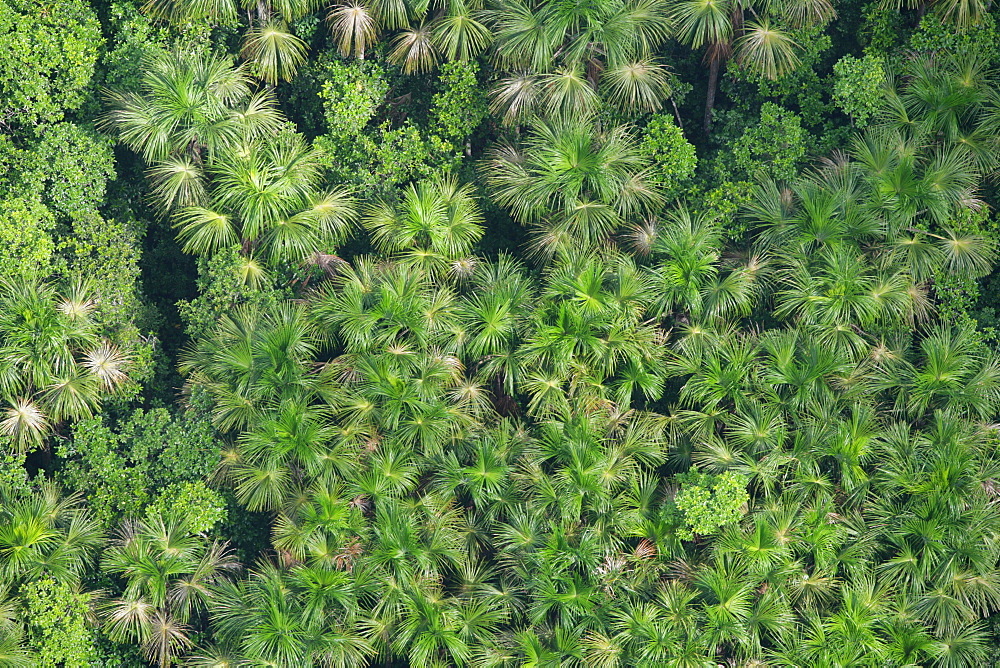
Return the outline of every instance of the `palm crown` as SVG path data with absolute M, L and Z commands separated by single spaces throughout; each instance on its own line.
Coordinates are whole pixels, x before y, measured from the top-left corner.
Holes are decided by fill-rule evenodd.
M 269 92 L 251 93 L 251 81 L 243 69 L 223 59 L 183 53 L 161 53 L 151 60 L 139 93 L 111 96 L 113 107 L 105 122 L 117 130 L 123 142 L 144 156 L 149 164 L 155 202 L 163 212 L 172 213 L 186 253 L 211 254 L 225 247 L 239 245 L 245 255 L 272 263 L 300 261 L 318 252 L 328 251 L 344 240 L 354 217 L 354 203 L 345 189 L 323 191 L 318 188 L 319 170 L 314 153 L 301 137 L 282 125 Z
M 7 406 L 0 428 L 18 450 L 24 450 L 41 445 L 54 428 L 65 421 L 92 416 L 106 397 L 123 388 L 128 382 L 129 355 L 102 335 L 92 316 L 97 304 L 90 294 L 88 284 L 80 281 L 59 292 L 53 284 L 30 279 L 18 284 L 6 283 L 0 286 L 0 302 L 3 306 L 3 315 L 0 319 L 0 358 L 3 370 L 0 382 L 0 391 Z

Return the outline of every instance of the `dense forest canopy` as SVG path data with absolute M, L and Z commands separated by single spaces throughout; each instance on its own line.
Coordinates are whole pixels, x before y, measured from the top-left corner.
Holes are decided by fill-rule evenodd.
M 0 668 L 284 667 L 902 668 L 1000 665 L 1000 89 L 1000 9 L 980 0 L 264 0 L 0 0 L 0 571 Z

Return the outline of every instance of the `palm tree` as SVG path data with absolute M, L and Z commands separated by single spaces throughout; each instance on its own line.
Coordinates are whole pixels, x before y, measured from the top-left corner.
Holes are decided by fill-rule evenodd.
M 753 260 L 744 267 L 731 267 L 728 272 L 720 266 L 721 232 L 716 219 L 703 215 L 692 215 L 685 205 L 668 213 L 662 225 L 657 227 L 650 243 L 650 257 L 657 262 L 652 269 L 651 275 L 656 287 L 658 312 L 664 315 L 680 311 L 699 318 L 714 319 L 748 315 L 758 289 L 758 283 L 763 264 L 758 260 Z
M 129 356 L 111 342 L 102 337 L 92 314 L 98 305 L 91 295 L 89 284 L 78 280 L 60 293 L 55 285 L 35 280 L 0 284 L 0 301 L 3 311 L 0 321 L 0 366 L 3 370 L 0 391 L 7 406 L 5 417 L 0 422 L 0 431 L 20 451 L 42 445 L 52 430 L 65 421 L 93 416 L 103 399 L 122 389 L 128 382 Z
M 299 67 L 306 62 L 307 46 L 304 41 L 289 31 L 287 24 L 273 20 L 250 29 L 245 36 L 242 51 L 243 57 L 254 63 L 256 72 L 267 84 L 274 86 L 279 80 L 291 81 Z
M 288 23 L 302 18 L 314 12 L 320 4 L 315 0 L 262 0 L 255 3 L 242 3 L 246 9 L 247 29 L 243 42 L 242 56 L 252 64 L 257 75 L 272 88 L 279 79 L 289 81 L 293 78 L 298 67 L 305 62 L 306 44 L 289 30 Z M 151 16 L 178 25 L 207 21 L 232 25 L 241 15 L 239 6 L 231 0 L 148 0 L 144 8 Z
M 726 0 L 722 2 L 711 0 L 676 0 L 672 7 L 672 17 L 677 26 L 676 31 L 679 40 L 696 49 L 706 46 L 705 60 L 709 63 L 709 76 L 704 125 L 706 133 L 710 130 L 719 71 L 722 63 L 734 55 L 739 64 L 758 76 L 775 79 L 794 69 L 799 62 L 795 52 L 797 45 L 786 32 L 772 24 L 782 23 L 797 26 L 828 22 L 835 14 L 831 3 L 824 0 L 800 3 L 787 3 L 778 7 L 755 7 L 753 3 Z M 745 21 L 746 11 L 752 12 L 756 20 Z
M 497 399 L 504 397 L 503 403 L 510 404 L 524 370 L 523 359 L 518 353 L 518 346 L 529 328 L 529 318 L 534 304 L 533 285 L 523 268 L 508 256 L 501 256 L 496 263 L 480 263 L 473 274 L 468 295 L 460 302 L 457 314 L 464 336 L 460 353 L 469 367 L 475 369 L 478 377 L 488 383 Z
M 298 134 L 282 133 L 266 141 L 245 143 L 232 150 L 224 150 L 206 169 L 212 185 L 209 200 L 210 207 L 190 206 L 177 210 L 174 222 L 186 253 L 211 254 L 224 247 L 239 244 L 246 255 L 260 254 L 268 262 L 301 261 L 319 251 L 330 250 L 346 239 L 355 214 L 353 200 L 345 190 L 319 192 L 316 188 L 318 169 L 314 155 Z
M 444 321 L 445 326 L 451 321 L 451 297 L 449 293 L 437 293 L 426 272 L 414 267 L 407 267 L 394 263 L 380 264 L 373 258 L 360 258 L 352 265 L 343 267 L 334 281 L 320 289 L 311 312 L 324 330 L 337 335 L 348 352 L 366 352 L 376 349 L 386 349 L 394 344 L 403 346 L 403 350 L 415 352 L 432 344 L 437 322 Z M 449 327 L 443 327 L 439 333 L 447 337 Z M 432 309 L 431 304 L 436 302 L 438 307 Z M 439 295 L 444 301 L 436 301 Z
M 483 235 L 483 216 L 469 184 L 461 186 L 453 178 L 445 177 L 438 180 L 410 185 L 398 206 L 383 201 L 369 207 L 363 214 L 363 225 L 372 232 L 375 246 L 384 253 L 400 253 L 400 262 L 427 270 L 434 275 L 440 275 L 454 268 L 460 262 L 469 259 L 473 246 Z
M 19 628 L 0 628 L 0 666 L 7 668 L 30 668 L 33 664 L 33 659 L 27 649 L 22 646 L 22 641 L 23 635 Z
M 182 518 L 155 517 L 144 521 L 129 521 L 124 524 L 115 543 L 103 554 L 102 569 L 123 578 L 125 585 L 121 598 L 109 601 L 103 609 L 108 636 L 119 642 L 133 642 L 141 645 L 148 659 L 162 667 L 170 665 L 174 659 L 192 646 L 189 623 L 207 611 L 213 599 L 212 587 L 238 567 L 224 545 L 217 543 L 209 544 L 204 537 L 191 535 Z
M 922 152 L 916 140 L 905 139 L 898 133 L 875 129 L 856 141 L 852 151 L 872 189 L 872 205 L 889 216 L 894 229 L 909 228 L 918 215 L 924 215 L 938 225 L 946 225 L 951 214 L 958 208 L 975 208 L 979 204 L 975 196 L 976 172 L 968 152 L 960 148 L 947 147 L 929 155 Z
M 502 81 L 494 92 L 496 110 L 503 113 L 507 122 L 529 119 L 535 114 L 556 117 L 594 110 L 602 92 L 608 101 L 627 112 L 658 110 L 670 91 L 666 71 L 652 56 L 669 34 L 669 21 L 665 4 L 659 1 L 633 0 L 624 3 L 596 2 L 584 7 L 568 7 L 556 3 L 509 0 L 492 13 L 497 30 L 496 53 L 500 64 L 513 74 Z
M 432 29 L 428 23 L 421 21 L 418 25 L 410 27 L 400 32 L 393 41 L 393 48 L 388 57 L 389 61 L 401 66 L 403 73 L 408 74 L 430 72 L 437 64 L 437 54 L 432 41 L 433 37 Z
M 319 170 L 315 155 L 300 136 L 282 127 L 282 118 L 269 91 L 252 93 L 252 77 L 224 57 L 177 51 L 155 53 L 147 63 L 139 92 L 109 93 L 112 109 L 102 122 L 117 131 L 121 141 L 144 157 L 148 165 L 154 201 L 161 213 L 172 214 L 185 252 L 208 254 L 238 243 L 245 256 L 261 255 L 265 262 L 299 262 L 317 252 L 330 250 L 346 238 L 354 216 L 354 202 L 346 190 L 319 191 Z M 281 78 L 289 78 L 303 58 L 303 44 L 276 25 L 264 24 L 250 33 L 244 49 L 255 58 L 264 78 L 272 83 Z
M 988 10 L 990 4 L 975 0 L 944 0 L 932 3 L 894 0 L 881 3 L 883 7 L 893 9 L 898 11 L 902 9 L 919 9 L 922 15 L 929 3 L 933 12 L 945 22 L 949 23 L 960 29 L 968 28 L 979 23 Z
M 230 0 L 150 0 L 143 6 L 144 11 L 155 18 L 165 20 L 178 25 L 207 20 L 220 23 L 226 23 L 236 18 L 238 13 L 238 4 Z
M 389 60 L 401 66 L 404 73 L 420 73 L 432 70 L 442 56 L 450 60 L 468 60 L 477 56 L 485 50 L 494 37 L 484 22 L 485 17 L 481 0 L 454 0 L 430 4 L 408 3 L 400 0 L 363 2 L 351 0 L 332 5 L 327 17 L 335 41 L 342 55 L 363 58 L 381 30 L 398 31 L 392 41 L 392 50 L 388 56 Z
M 142 155 L 148 164 L 185 157 L 196 165 L 222 148 L 236 145 L 242 141 L 268 135 L 277 130 L 280 120 L 269 94 L 252 92 L 252 80 L 242 67 L 234 66 L 232 60 L 225 57 L 180 51 L 153 51 L 144 63 L 144 74 L 137 92 L 109 92 L 107 96 L 111 109 L 103 120 L 105 126 L 116 131 L 121 142 Z M 175 175 L 174 181 L 180 181 L 180 175 Z
M 90 517 L 77 496 L 62 496 L 55 484 L 43 483 L 28 493 L 0 484 L 0 592 L 4 601 L 0 605 L 0 665 L 12 668 L 26 668 L 34 665 L 37 658 L 24 644 L 34 618 L 28 611 L 29 606 L 24 587 L 47 579 L 77 588 L 103 541 L 98 524 Z
M 5 589 L 16 588 L 47 574 L 64 581 L 78 581 L 103 539 L 97 525 L 82 507 L 78 497 L 61 497 L 57 488 L 51 484 L 45 484 L 36 492 L 25 498 L 14 497 L 6 487 L 0 487 L 0 500 L 3 508 L 0 512 L 0 582 Z
M 722 221 L 692 204 L 665 211 L 628 131 L 587 119 L 537 121 L 519 144 L 498 149 L 484 176 L 496 199 L 523 224 L 538 226 L 552 261 L 533 273 L 509 257 L 474 257 L 485 217 L 471 188 L 450 177 L 422 180 L 362 209 L 361 219 L 380 255 L 340 261 L 318 287 L 274 308 L 237 308 L 185 354 L 183 370 L 211 399 L 217 424 L 232 441 L 218 475 L 247 510 L 269 514 L 271 551 L 240 581 L 208 567 L 182 608 L 170 593 L 210 544 L 196 536 L 170 536 L 173 561 L 133 540 L 108 550 L 107 566 L 125 588 L 112 629 L 160 660 L 183 651 L 208 618 L 212 645 L 197 650 L 195 663 L 308 664 L 691 666 L 955 665 L 984 660 L 983 620 L 1000 608 L 998 459 L 991 421 L 1000 407 L 997 356 L 969 329 L 936 320 L 929 286 L 947 274 L 970 280 L 989 272 L 995 257 L 989 238 L 966 223 L 982 167 L 960 138 L 983 122 L 985 96 L 962 88 L 959 68 L 902 84 L 898 96 L 924 127 L 886 119 L 850 149 L 787 183 L 760 179 L 741 215 L 751 226 L 747 247 L 727 248 Z M 272 227 L 306 208 L 316 186 L 314 156 L 299 140 L 276 135 L 220 149 L 200 163 L 202 208 L 229 226 L 204 227 L 207 248 L 245 241 L 245 251 L 290 261 L 308 249 Z M 612 23 L 639 5 L 574 8 L 543 4 L 513 7 L 497 50 L 511 68 L 549 51 L 554 61 L 522 76 L 569 117 L 615 94 L 610 39 L 651 33 Z M 400 63 L 440 58 L 429 8 L 382 4 L 377 10 L 395 35 Z M 725 40 L 742 53 L 766 47 L 779 16 L 758 6 L 757 24 L 734 27 Z M 822 20 L 829 6 L 799 3 L 779 9 L 787 23 Z M 676 474 L 693 466 L 733 486 L 694 485 Z M 632 226 L 643 253 L 624 254 L 611 241 Z M 697 504 L 729 519 L 692 532 Z M 363 21 L 344 43 L 361 57 L 370 38 Z M 750 6 L 738 6 L 722 18 L 736 26 Z M 343 5 L 337 16 L 359 21 L 360 6 Z M 652 49 L 634 43 L 623 48 L 648 59 Z M 648 412 L 665 396 L 669 415 Z M 761 56 L 760 73 L 780 67 Z
M 358 618 L 358 605 L 351 581 L 345 573 L 303 568 L 284 570 L 263 562 L 241 581 L 219 583 L 214 589 L 216 600 L 210 613 L 221 647 L 204 650 L 204 663 L 224 657 L 232 660 L 279 665 L 307 665 L 316 662 L 345 668 L 364 665 L 375 651 L 363 632 L 362 620 Z
M 322 412 L 295 400 L 286 400 L 263 415 L 241 435 L 240 442 L 234 453 L 234 460 L 227 463 L 227 473 L 232 482 L 238 499 L 253 511 L 265 510 L 274 511 L 285 505 L 297 492 L 297 485 L 306 471 L 316 477 L 323 472 L 323 454 L 332 435 Z
M 293 304 L 282 304 L 271 310 L 260 310 L 248 307 L 239 308 L 231 315 L 223 317 L 211 337 L 198 341 L 183 354 L 180 366 L 182 372 L 188 375 L 187 387 L 190 392 L 196 385 L 206 391 L 214 398 L 213 418 L 221 430 L 244 429 L 256 423 L 287 401 L 310 403 L 324 388 L 326 380 L 311 373 L 309 368 L 318 347 L 315 331 L 305 318 L 302 308 Z
M 273 543 L 284 559 L 289 560 L 323 570 L 351 570 L 364 553 L 364 546 L 360 539 L 365 530 L 361 509 L 338 483 L 331 483 L 322 479 L 331 477 L 327 474 L 310 472 L 315 482 L 308 490 L 309 500 L 305 502 L 297 499 L 284 503 L 285 510 L 280 513 L 274 524 Z M 346 466 L 341 472 L 344 477 L 352 477 L 357 473 Z
M 582 254 L 557 262 L 548 278 L 545 298 L 532 316 L 532 330 L 518 351 L 523 368 L 523 388 L 529 395 L 528 412 L 535 415 L 560 415 L 569 410 L 570 403 L 596 408 L 613 401 L 624 410 L 631 405 L 635 396 L 659 398 L 664 370 L 661 353 L 656 343 L 662 335 L 645 316 L 652 305 L 651 285 L 628 259 L 617 258 L 606 264 L 595 258 Z
M 358 2 L 349 2 L 332 7 L 327 17 L 333 37 L 341 55 L 362 59 L 369 46 L 376 41 L 378 29 L 377 20 L 368 7 Z
M 468 404 L 453 390 L 461 386 L 463 378 L 461 364 L 454 356 L 427 353 L 412 356 L 404 350 L 407 357 L 402 360 L 394 359 L 392 355 L 346 356 L 337 361 L 352 376 L 330 397 L 334 410 L 352 428 L 377 440 L 384 434 L 391 437 L 400 447 L 416 449 L 425 456 L 439 454 L 445 445 L 463 437 L 474 424 L 469 413 Z
M 522 146 L 503 145 L 496 149 L 484 168 L 484 174 L 493 196 L 499 203 L 509 208 L 517 221 L 536 227 L 537 235 L 533 243 L 538 253 L 547 256 L 567 250 L 576 244 L 591 246 L 605 240 L 632 217 L 641 217 L 653 211 L 662 198 L 649 174 L 649 163 L 639 152 L 628 130 L 624 127 L 602 128 L 586 118 L 568 121 L 537 122 Z
M 788 288 L 778 293 L 787 313 L 810 318 L 833 318 L 841 333 L 836 336 L 854 340 L 850 347 L 858 348 L 860 341 L 845 329 L 848 318 L 866 330 L 874 321 L 925 320 L 930 310 L 926 282 L 940 274 L 953 274 L 974 277 L 988 270 L 995 257 L 994 245 L 982 235 L 974 232 L 959 233 L 947 226 L 955 215 L 977 205 L 973 196 L 974 176 L 968 157 L 956 150 L 928 159 L 913 140 L 904 140 L 899 133 L 877 130 L 858 139 L 853 152 L 858 161 L 838 160 L 784 188 L 771 181 L 763 181 L 754 192 L 747 217 L 762 228 L 759 240 L 761 255 L 794 244 L 799 247 L 795 256 L 782 255 L 781 282 Z M 829 295 L 836 295 L 841 306 L 829 312 Z M 843 309 L 853 309 L 850 317 Z
M 984 418 L 993 414 L 999 397 L 996 390 L 998 363 L 993 354 L 978 344 L 968 331 L 939 325 L 927 332 L 912 360 L 886 360 L 883 366 L 884 374 L 875 381 L 874 387 L 881 389 L 895 383 L 894 388 L 906 388 L 906 393 L 897 394 L 897 406 L 916 416 L 937 409 L 950 409 L 966 415 Z

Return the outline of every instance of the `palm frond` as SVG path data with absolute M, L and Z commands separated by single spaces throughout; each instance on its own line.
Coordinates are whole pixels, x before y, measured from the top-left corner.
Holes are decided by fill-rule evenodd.
M 387 57 L 389 61 L 400 66 L 405 74 L 411 74 L 428 72 L 435 68 L 439 59 L 434 44 L 434 38 L 432 28 L 429 24 L 423 22 L 415 27 L 408 28 L 400 32 L 392 42 L 392 48 Z
M 757 22 L 748 22 L 742 35 L 736 42 L 735 49 L 737 61 L 748 70 L 767 79 L 775 79 L 795 69 L 799 62 L 795 50 L 797 45 L 785 32 L 771 27 L 765 19 Z
M 375 18 L 369 8 L 359 2 L 348 2 L 350 3 L 335 6 L 329 13 L 327 18 L 333 38 L 342 56 L 363 57 L 366 51 L 376 40 L 378 28 Z
M 257 71 L 263 80 L 272 85 L 277 84 L 279 80 L 288 81 L 293 79 L 298 69 L 306 60 L 307 44 L 289 30 L 285 23 L 273 21 L 271 23 L 255 28 L 248 32 L 243 43 L 242 52 L 245 58 L 254 63 Z

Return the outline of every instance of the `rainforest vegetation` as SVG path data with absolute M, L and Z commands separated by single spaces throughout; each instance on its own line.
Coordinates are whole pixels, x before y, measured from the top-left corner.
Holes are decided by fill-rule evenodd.
M 1000 666 L 1000 8 L 981 0 L 0 0 L 0 667 L 551 668 L 954 668 Z

